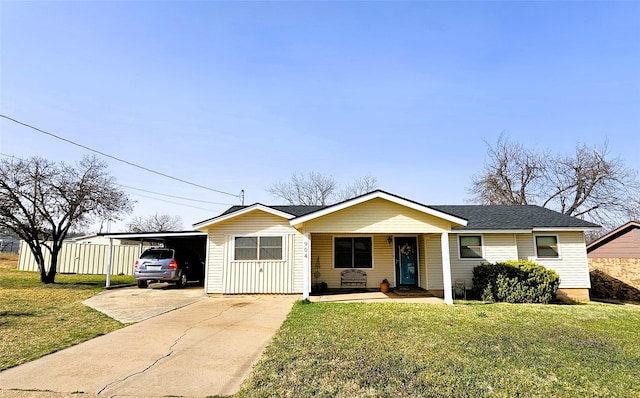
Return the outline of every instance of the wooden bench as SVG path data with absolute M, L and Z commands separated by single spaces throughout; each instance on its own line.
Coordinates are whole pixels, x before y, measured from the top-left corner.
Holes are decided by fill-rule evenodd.
M 366 287 L 367 285 L 367 275 L 364 271 L 357 269 L 348 269 L 341 272 L 341 287 L 349 286 Z

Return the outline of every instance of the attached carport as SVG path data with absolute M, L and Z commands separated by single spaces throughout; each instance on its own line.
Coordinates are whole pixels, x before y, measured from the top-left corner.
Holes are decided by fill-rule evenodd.
M 199 255 L 206 264 L 206 241 L 207 233 L 196 231 L 171 231 L 169 232 L 152 232 L 130 233 L 118 233 L 102 234 L 103 237 L 109 239 L 109 251 L 107 259 L 106 282 L 105 287 L 110 287 L 110 277 L 112 268 L 113 248 L 113 239 L 133 241 L 139 241 L 139 252 L 142 252 L 143 243 L 151 243 L 161 245 L 165 247 L 189 249 Z

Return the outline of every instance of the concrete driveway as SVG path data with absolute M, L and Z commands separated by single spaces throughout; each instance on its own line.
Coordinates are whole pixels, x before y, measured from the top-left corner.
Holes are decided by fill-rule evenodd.
M 235 393 L 289 312 L 297 296 L 254 296 L 226 298 L 205 297 L 201 294 L 190 303 L 108 334 L 17 367 L 0 372 L 0 396 L 119 396 L 191 396 L 228 395 Z M 123 289 L 102 293 L 100 300 L 119 302 L 114 296 L 120 296 L 124 301 L 141 293 L 143 300 L 152 299 L 158 293 L 171 293 L 173 291 Z

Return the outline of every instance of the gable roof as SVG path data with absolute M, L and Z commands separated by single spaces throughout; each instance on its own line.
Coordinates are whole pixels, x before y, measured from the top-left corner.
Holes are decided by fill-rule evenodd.
M 258 209 L 289 219 L 291 224 L 295 225 L 377 198 L 381 198 L 446 220 L 460 226 L 453 228 L 453 232 L 490 231 L 520 231 L 525 232 L 551 230 L 574 230 L 597 229 L 601 226 L 586 221 L 535 205 L 425 205 L 381 190 L 378 190 L 328 206 L 284 205 L 267 206 L 259 203 L 247 206 L 233 206 L 220 215 L 204 221 L 194 224 L 194 228 L 199 229 L 246 213 Z
M 381 190 L 377 190 L 372 192 L 325 207 L 298 217 L 291 221 L 292 226 L 299 224 L 357 205 L 375 199 L 380 198 L 436 217 L 441 218 L 456 224 L 463 225 L 467 225 L 467 220 L 456 215 L 444 212 L 411 200 L 400 197 Z
M 640 228 L 640 221 L 631 221 L 627 223 L 608 233 L 593 241 L 586 246 L 587 252 L 588 253 L 612 241 L 625 234 L 631 230 L 635 228 Z
M 455 230 L 536 230 L 551 229 L 590 229 L 601 228 L 598 225 L 542 207 L 534 205 L 436 205 L 430 206 L 443 212 L 455 214 L 468 220 L 467 226 L 455 228 Z
M 267 207 L 296 217 L 304 215 L 319 210 L 328 206 L 318 206 L 296 205 L 269 205 L 265 207 Z M 233 206 L 220 215 L 221 216 L 239 211 L 252 206 L 256 206 L 254 205 L 241 206 L 239 205 Z
M 258 203 L 246 206 L 233 206 L 218 216 L 193 224 L 195 229 L 200 229 L 229 219 L 252 211 L 259 210 L 288 219 L 291 219 L 297 216 L 306 214 L 325 206 L 282 206 L 278 205 L 274 206 L 268 206 Z

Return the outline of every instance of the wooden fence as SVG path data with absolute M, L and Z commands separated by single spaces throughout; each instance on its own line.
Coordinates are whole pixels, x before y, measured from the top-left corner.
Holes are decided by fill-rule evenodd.
M 57 272 L 62 273 L 91 274 L 106 274 L 110 245 L 105 245 L 78 243 L 63 243 L 58 259 Z M 133 275 L 133 268 L 135 260 L 139 257 L 139 246 L 119 245 L 113 245 L 111 273 L 111 275 Z M 18 268 L 19 270 L 28 271 L 38 271 L 38 266 L 27 244 L 23 242 L 20 246 Z M 47 249 L 43 248 L 46 263 L 48 266 L 50 259 L 50 255 Z

